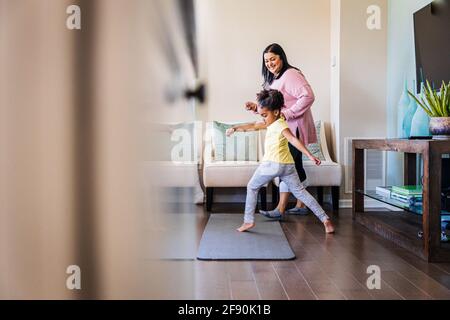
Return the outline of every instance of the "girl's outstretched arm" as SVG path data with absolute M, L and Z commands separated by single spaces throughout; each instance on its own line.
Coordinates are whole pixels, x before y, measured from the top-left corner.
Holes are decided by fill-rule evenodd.
M 226 135 L 229 136 L 236 132 L 254 131 L 263 129 L 267 128 L 267 125 L 263 122 L 257 122 L 253 123 L 234 126 L 226 131 Z
M 312 161 L 317 165 L 321 165 L 321 160 L 313 156 L 300 140 L 295 137 L 287 127 L 286 129 L 282 131 L 283 136 L 289 141 L 289 143 L 299 150 L 299 151 L 303 153 Z

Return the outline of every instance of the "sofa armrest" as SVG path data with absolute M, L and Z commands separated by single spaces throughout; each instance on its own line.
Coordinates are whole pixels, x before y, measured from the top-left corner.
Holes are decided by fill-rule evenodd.
M 327 141 L 326 136 L 325 122 L 324 121 L 320 121 L 320 129 L 321 127 L 320 134 L 320 147 L 323 155 L 325 159 L 325 161 L 330 162 L 334 162 L 331 158 L 330 154 L 329 153 Z
M 213 144 L 212 139 L 213 129 L 212 122 L 206 122 L 205 127 L 204 142 L 203 147 L 204 145 L 203 156 L 203 160 L 204 164 L 211 163 L 213 162 Z
M 204 164 L 212 163 L 213 161 L 212 146 L 212 142 L 211 140 L 207 140 L 205 141 L 203 157 L 204 161 Z

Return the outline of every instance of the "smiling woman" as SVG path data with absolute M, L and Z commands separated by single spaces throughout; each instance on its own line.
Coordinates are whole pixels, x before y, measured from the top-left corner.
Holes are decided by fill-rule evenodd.
M 269 52 L 264 54 L 264 62 L 266 67 L 270 72 L 270 73 L 275 75 L 276 77 L 280 73 L 282 66 L 283 68 L 283 63 L 280 57 L 272 52 Z

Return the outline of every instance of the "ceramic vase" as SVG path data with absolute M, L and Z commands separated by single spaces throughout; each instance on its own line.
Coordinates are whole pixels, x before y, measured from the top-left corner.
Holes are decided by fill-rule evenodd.
M 412 120 L 410 137 L 411 136 L 419 137 L 422 136 L 430 136 L 429 125 L 430 119 L 427 113 L 420 107 L 418 107 L 416 112 Z
M 397 134 L 398 138 L 408 138 L 409 134 L 404 130 L 404 120 L 406 115 L 408 111 L 408 108 L 412 99 L 409 97 L 407 87 L 407 81 L 405 81 L 405 83 L 403 91 L 400 99 L 397 106 Z

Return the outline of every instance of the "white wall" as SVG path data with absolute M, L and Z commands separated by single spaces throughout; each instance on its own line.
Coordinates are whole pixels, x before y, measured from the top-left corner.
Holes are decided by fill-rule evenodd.
M 286 52 L 290 63 L 302 70 L 310 83 L 316 95 L 316 101 L 312 108 L 315 119 L 330 121 L 330 59 L 330 0 L 299 0 L 295 1 L 285 0 L 196 0 L 199 39 L 200 77 L 205 80 L 208 86 L 208 102 L 206 108 L 199 108 L 199 120 L 220 120 L 227 121 L 256 119 L 253 115 L 246 112 L 243 107 L 244 101 L 255 100 L 255 95 L 261 88 L 262 78 L 261 74 L 262 52 L 267 45 L 274 42 L 281 44 Z
M 388 49 L 388 66 L 387 89 L 387 130 L 389 137 L 396 137 L 397 107 L 403 88 L 405 81 L 407 81 L 409 89 L 413 89 L 413 81 L 416 80 L 415 69 L 415 51 L 414 40 L 413 13 L 432 2 L 431 0 L 389 0 Z M 391 185 L 402 184 L 402 158 L 395 154 L 390 154 L 388 158 L 388 183 Z
M 331 11 L 330 16 L 330 50 L 331 58 L 330 81 L 330 121 L 332 124 L 331 137 L 330 139 L 331 145 L 329 146 L 330 154 L 335 161 L 339 159 L 340 149 L 339 139 L 340 135 L 340 48 L 341 16 L 341 0 L 330 0 Z
M 243 106 L 246 101 L 255 100 L 255 94 L 260 91 L 263 80 L 261 74 L 262 52 L 268 44 L 278 42 L 285 50 L 290 64 L 301 69 L 310 83 L 316 96 L 316 100 L 312 108 L 314 118 L 330 122 L 330 0 L 240 0 L 196 0 L 196 11 L 200 68 L 200 78 L 207 83 L 207 103 L 197 108 L 197 119 L 204 121 L 218 120 L 223 121 L 254 121 L 260 118 L 245 111 Z M 237 201 L 245 201 L 245 189 L 225 189 L 216 191 L 215 202 Z
M 198 110 L 199 120 L 221 120 L 225 121 L 244 120 L 252 120 L 256 117 L 243 110 L 243 102 L 253 99 L 261 84 L 261 52 L 269 43 L 278 42 L 284 47 L 291 63 L 303 70 L 316 95 L 316 101 L 312 108 L 314 117 L 331 123 L 333 135 L 331 149 L 339 162 L 344 163 L 344 150 L 343 145 L 345 137 L 387 137 L 386 87 L 387 69 L 387 30 L 388 0 L 300 0 L 296 1 L 254 0 L 231 1 L 217 0 L 196 0 L 199 41 L 200 75 L 208 85 L 208 104 Z M 378 5 L 381 10 L 381 30 L 368 30 L 367 25 L 368 14 L 366 9 L 371 5 Z M 342 197 L 349 198 L 349 194 Z
M 340 145 L 340 153 L 339 160 L 342 164 L 344 160 L 344 138 L 349 137 L 386 137 L 386 123 L 387 119 L 386 110 L 387 42 L 387 0 L 341 0 L 340 47 L 340 98 L 339 117 L 340 137 L 338 138 Z M 366 23 L 369 16 L 366 9 L 371 5 L 377 5 L 381 10 L 381 30 L 369 30 Z M 350 195 L 344 195 L 344 198 L 350 198 Z

